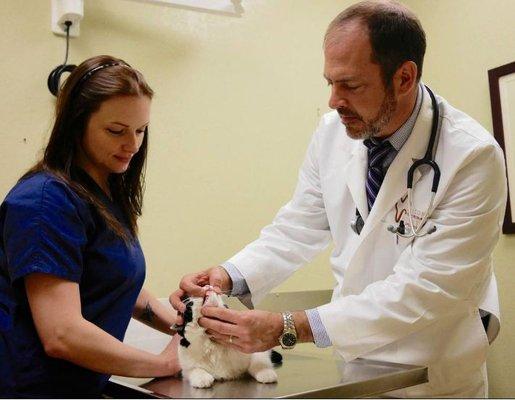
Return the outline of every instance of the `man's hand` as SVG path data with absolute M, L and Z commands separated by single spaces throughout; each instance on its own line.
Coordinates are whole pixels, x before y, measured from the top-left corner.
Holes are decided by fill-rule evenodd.
M 283 322 L 281 314 L 258 310 L 237 311 L 218 307 L 206 306 L 201 309 L 202 316 L 199 320 L 199 324 L 206 329 L 206 333 L 211 336 L 214 341 L 234 348 L 245 353 L 250 353 L 268 350 L 278 345 L 278 340 L 283 330 Z
M 219 265 L 196 273 L 186 275 L 182 278 L 179 287 L 181 288 L 170 295 L 169 300 L 173 307 L 174 308 L 182 313 L 187 309 L 180 299 L 185 295 L 203 297 L 207 289 L 206 285 L 210 285 L 218 293 L 228 293 L 232 288 L 232 282 L 229 275 L 225 269 Z M 179 317 L 178 324 L 183 323 Z

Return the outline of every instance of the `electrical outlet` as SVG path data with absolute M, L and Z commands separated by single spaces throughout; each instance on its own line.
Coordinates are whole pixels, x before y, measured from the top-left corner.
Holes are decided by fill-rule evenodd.
M 62 36 L 66 36 L 66 28 L 65 21 L 71 21 L 72 23 L 69 31 L 70 37 L 78 37 L 80 33 L 80 22 L 84 14 L 84 0 L 51 0 L 51 30 L 56 34 Z

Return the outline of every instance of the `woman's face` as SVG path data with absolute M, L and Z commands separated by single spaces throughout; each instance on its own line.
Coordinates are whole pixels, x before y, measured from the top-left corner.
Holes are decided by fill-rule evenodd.
M 103 102 L 98 110 L 91 115 L 88 122 L 79 148 L 78 165 L 86 171 L 101 187 L 105 187 L 109 174 L 125 172 L 128 168 L 132 158 L 139 150 L 144 138 L 146 128 L 149 122 L 151 99 L 145 96 L 121 96 L 111 98 Z

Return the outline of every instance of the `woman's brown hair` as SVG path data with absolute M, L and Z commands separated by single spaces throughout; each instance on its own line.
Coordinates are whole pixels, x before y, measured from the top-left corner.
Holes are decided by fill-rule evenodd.
M 83 198 L 94 206 L 110 228 L 119 236 L 129 241 L 129 235 L 120 222 L 114 217 L 97 197 L 83 185 L 71 177 L 78 153 L 78 148 L 91 115 L 98 110 L 103 102 L 116 96 L 142 96 L 153 97 L 153 90 L 149 87 L 141 73 L 131 67 L 125 61 L 106 55 L 89 58 L 81 63 L 68 77 L 58 94 L 55 112 L 55 120 L 49 140 L 42 159 L 27 172 L 21 179 L 38 172 L 45 171 L 53 174 L 66 182 Z M 133 157 L 125 173 L 110 175 L 109 182 L 113 199 L 121 208 L 128 221 L 131 236 L 137 236 L 137 218 L 141 215 L 145 176 L 145 166 L 148 143 L 148 130 L 146 130 L 140 150 Z

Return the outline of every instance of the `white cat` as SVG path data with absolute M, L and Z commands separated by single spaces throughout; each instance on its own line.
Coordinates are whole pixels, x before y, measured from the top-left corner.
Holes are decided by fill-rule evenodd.
M 259 382 L 264 383 L 277 382 L 277 375 L 273 368 L 270 351 L 247 354 L 217 343 L 210 339 L 203 328 L 198 324 L 198 320 L 201 316 L 200 310 L 203 305 L 226 307 L 221 296 L 209 290 L 205 299 L 200 297 L 193 297 L 186 300 L 187 310 L 184 315 L 185 325 L 178 331 L 183 337 L 178 351 L 179 361 L 182 368 L 183 377 L 187 379 L 194 388 L 207 388 L 212 386 L 215 380 L 229 380 L 238 378 L 247 372 Z

